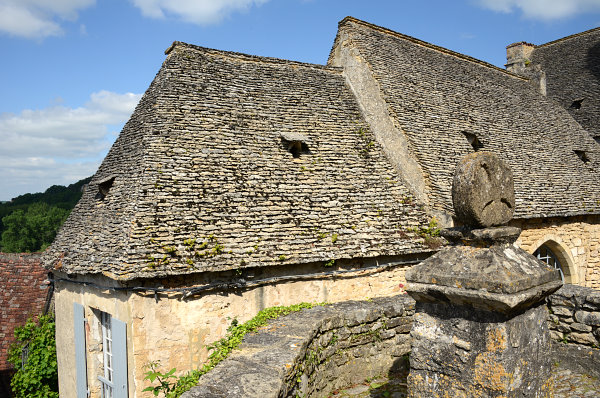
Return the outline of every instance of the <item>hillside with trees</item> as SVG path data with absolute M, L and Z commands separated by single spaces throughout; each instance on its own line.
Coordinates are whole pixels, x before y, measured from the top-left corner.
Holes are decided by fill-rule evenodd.
M 0 252 L 32 252 L 41 251 L 51 244 L 58 230 L 82 195 L 82 190 L 85 184 L 89 183 L 91 176 L 68 186 L 53 185 L 42 193 L 28 193 L 17 197 L 8 202 L 0 203 Z

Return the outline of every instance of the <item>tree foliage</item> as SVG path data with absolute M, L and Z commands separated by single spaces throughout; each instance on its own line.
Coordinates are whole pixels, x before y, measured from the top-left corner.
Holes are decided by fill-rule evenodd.
M 13 364 L 17 370 L 11 381 L 11 387 L 17 398 L 58 398 L 58 371 L 56 355 L 55 334 L 55 322 L 51 316 L 40 316 L 36 323 L 30 318 L 26 324 L 15 329 L 16 343 L 12 345 L 9 351 L 9 362 Z M 22 361 L 24 349 L 27 354 L 24 364 Z
M 5 229 L 1 236 L 0 245 L 3 252 L 31 252 L 43 250 L 51 244 L 58 230 L 69 214 L 69 210 L 64 209 L 49 205 L 45 203 L 34 203 L 28 207 L 27 211 L 21 210 L 17 210 L 2 219 Z
M 67 210 L 71 210 L 79 200 L 82 194 L 82 187 L 90 182 L 91 176 L 68 186 L 53 185 L 42 193 L 29 193 L 15 197 L 9 202 L 0 203 L 0 237 L 6 228 L 3 224 L 2 219 L 8 215 L 18 210 L 23 210 L 25 213 L 32 204 L 41 202 L 46 203 L 51 206 Z

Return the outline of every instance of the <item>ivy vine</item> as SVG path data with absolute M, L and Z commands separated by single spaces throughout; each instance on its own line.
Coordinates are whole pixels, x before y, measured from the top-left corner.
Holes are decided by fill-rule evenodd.
M 30 319 L 22 326 L 16 328 L 14 332 L 17 341 L 9 348 L 8 361 L 14 365 L 17 370 L 11 381 L 11 386 L 16 398 L 58 398 L 58 371 L 56 355 L 55 332 L 55 321 L 51 316 L 43 315 L 36 322 Z

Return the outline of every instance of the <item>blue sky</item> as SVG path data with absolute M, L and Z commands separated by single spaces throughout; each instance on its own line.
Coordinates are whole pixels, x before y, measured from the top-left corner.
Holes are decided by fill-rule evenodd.
M 142 94 L 149 85 L 164 60 L 164 50 L 176 40 L 213 48 L 321 64 L 325 63 L 335 37 L 338 21 L 349 15 L 483 60 L 502 67 L 505 60 L 505 46 L 513 42 L 524 41 L 540 44 L 575 33 L 600 26 L 600 0 L 395 0 L 110 0 L 0 0 L 0 85 L 2 89 L 0 99 L 0 202 L 27 192 L 39 192 L 54 184 L 66 185 L 93 174 Z

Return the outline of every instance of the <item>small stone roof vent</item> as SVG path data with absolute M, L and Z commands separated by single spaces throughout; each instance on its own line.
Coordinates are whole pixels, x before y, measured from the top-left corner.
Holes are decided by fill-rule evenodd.
M 310 153 L 309 147 L 310 141 L 307 137 L 301 134 L 293 132 L 283 132 L 285 133 L 280 133 L 280 137 L 283 144 L 286 149 L 292 154 L 294 158 L 299 158 L 302 153 L 306 154 Z
M 463 136 L 464 135 L 468 142 L 476 152 L 483 148 L 483 145 L 476 135 L 472 133 L 465 131 L 462 132 Z
M 585 100 L 582 98 L 581 98 L 579 99 L 574 100 L 570 106 L 570 108 L 576 109 L 580 109 L 583 101 Z
M 583 150 L 574 150 L 575 154 L 579 157 L 582 162 L 587 163 L 590 161 L 589 157 L 588 157 L 586 152 Z
M 102 200 L 107 196 L 113 184 L 116 177 L 117 176 L 110 176 L 98 182 L 98 193 L 96 196 L 97 199 Z

